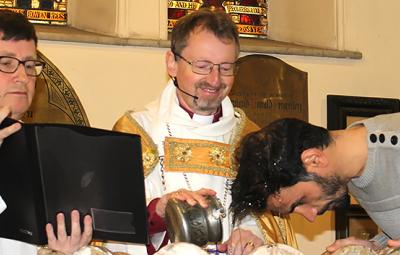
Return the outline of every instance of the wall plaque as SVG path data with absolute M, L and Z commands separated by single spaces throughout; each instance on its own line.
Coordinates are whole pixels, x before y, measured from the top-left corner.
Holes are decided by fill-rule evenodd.
M 308 96 L 307 73 L 295 68 L 281 60 L 272 56 L 255 54 L 242 57 L 238 59 L 238 71 L 236 75 L 234 84 L 229 96 L 234 106 L 243 109 L 250 119 L 260 126 L 264 126 L 279 118 L 288 117 L 292 117 L 308 121 Z

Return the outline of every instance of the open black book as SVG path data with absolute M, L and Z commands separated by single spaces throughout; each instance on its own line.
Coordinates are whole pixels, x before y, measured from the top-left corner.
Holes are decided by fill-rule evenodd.
M 82 220 L 84 215 L 89 214 L 93 217 L 94 239 L 139 243 L 148 243 L 147 229 L 146 208 L 140 137 L 136 135 L 85 127 L 61 124 L 22 124 L 22 129 L 4 140 L 0 148 L 0 194 L 7 205 L 7 209 L 0 215 L 0 237 L 18 240 L 34 244 L 42 245 L 47 243 L 45 224 L 49 222 L 55 226 L 57 212 L 65 212 L 68 233 L 70 233 L 70 211 L 76 209 L 80 211 Z M 6 119 L 0 127 L 8 126 L 14 120 Z

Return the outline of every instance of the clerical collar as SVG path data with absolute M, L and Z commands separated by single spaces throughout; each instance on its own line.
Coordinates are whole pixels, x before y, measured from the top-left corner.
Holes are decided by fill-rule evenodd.
M 189 109 L 188 109 L 180 103 L 179 102 L 179 106 L 189 114 L 190 118 L 197 122 L 204 124 L 209 124 L 214 123 L 219 121 L 219 120 L 222 116 L 222 109 L 221 105 L 220 108 L 219 106 L 215 114 L 207 116 L 195 114 Z

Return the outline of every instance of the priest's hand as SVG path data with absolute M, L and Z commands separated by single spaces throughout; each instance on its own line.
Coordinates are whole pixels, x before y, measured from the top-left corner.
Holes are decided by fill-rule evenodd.
M 253 234 L 250 230 L 246 230 L 238 228 L 233 231 L 229 239 L 222 244 L 218 245 L 218 249 L 220 252 L 224 252 L 228 255 L 241 255 L 241 254 L 245 255 L 249 254 L 259 247 L 265 243 L 259 237 Z
M 88 214 L 84 218 L 84 230 L 82 233 L 80 225 L 79 217 L 80 219 L 79 213 L 76 209 L 71 212 L 71 234 L 72 235 L 68 236 L 66 231 L 64 214 L 61 213 L 57 214 L 57 236 L 55 235 L 53 227 L 50 223 L 46 225 L 46 230 L 48 241 L 48 247 L 53 250 L 57 251 L 62 252 L 67 255 L 73 254 L 76 251 L 80 249 L 80 248 L 89 244 L 92 238 L 92 219 Z
M 207 204 L 206 196 L 214 196 L 217 194 L 214 190 L 202 188 L 202 189 L 196 191 L 192 191 L 184 189 L 180 189 L 174 192 L 168 193 L 162 196 L 158 202 L 156 206 L 156 212 L 160 217 L 164 218 L 165 216 L 165 212 L 166 206 L 169 200 L 174 198 L 179 200 L 182 201 L 186 201 L 189 205 L 193 206 L 197 204 L 204 208 L 208 208 L 208 202 Z
M 3 139 L 16 132 L 21 129 L 21 124 L 19 123 L 15 123 L 3 129 L 0 129 L 0 146 L 3 140 Z M 7 117 L 11 114 L 11 109 L 10 111 L 9 107 L 4 106 L 6 107 L 0 107 L 0 123 Z

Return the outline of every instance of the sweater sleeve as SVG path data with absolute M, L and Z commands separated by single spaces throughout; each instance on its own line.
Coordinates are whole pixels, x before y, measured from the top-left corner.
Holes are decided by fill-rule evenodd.
M 384 233 L 382 232 L 376 235 L 371 239 L 369 241 L 376 243 L 374 244 L 380 246 L 380 248 L 383 248 L 387 246 L 387 242 L 390 238 Z

